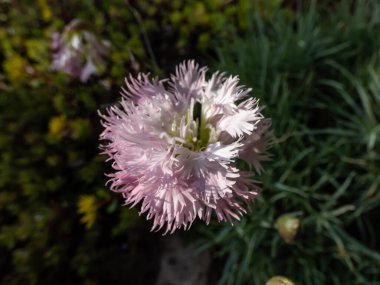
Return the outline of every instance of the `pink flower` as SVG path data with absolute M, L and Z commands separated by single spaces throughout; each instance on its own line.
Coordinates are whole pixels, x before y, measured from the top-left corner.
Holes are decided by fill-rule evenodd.
M 214 73 L 208 81 L 206 77 L 207 67 L 200 68 L 193 60 L 177 65 L 176 74 L 165 80 L 151 79 L 145 74 L 141 74 L 136 78 L 130 77 L 126 81 L 126 87 L 122 89 L 122 99 L 119 105 L 109 108 L 106 115 L 101 114 L 104 130 L 100 137 L 109 143 L 101 147 L 113 162 L 114 173 L 110 174 L 111 190 L 122 194 L 126 205 L 134 206 L 141 205 L 141 213 L 147 213 L 147 218 L 153 220 L 153 231 L 165 227 L 165 233 L 174 231 L 178 228 L 188 229 L 197 217 L 209 223 L 212 213 L 216 214 L 218 221 L 227 221 L 233 224 L 233 219 L 238 219 L 246 212 L 245 205 L 257 196 L 259 189 L 252 178 L 253 172 L 239 170 L 236 165 L 237 160 L 244 160 L 253 165 L 258 173 L 262 170 L 260 161 L 268 159 L 267 149 L 268 141 L 267 132 L 271 121 L 263 117 L 257 99 L 249 97 L 250 89 L 238 85 L 238 77 L 226 77 L 224 73 Z
M 96 35 L 90 31 L 82 21 L 78 20 L 74 20 L 66 26 L 64 31 L 61 35 L 57 33 L 53 34 L 52 49 L 54 50 L 52 66 L 52 70 L 60 70 L 74 77 L 79 78 L 82 82 L 86 82 L 92 74 L 98 74 L 104 69 L 105 63 L 103 57 L 109 52 L 110 45 L 108 41 L 98 39 Z

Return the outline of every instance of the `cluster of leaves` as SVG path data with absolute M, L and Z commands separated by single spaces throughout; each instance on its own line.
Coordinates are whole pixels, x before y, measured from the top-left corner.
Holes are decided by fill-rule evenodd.
M 155 0 L 153 1 L 131 1 L 130 9 L 134 12 L 135 17 L 141 22 L 141 28 L 149 34 L 159 34 L 160 36 L 151 38 L 151 44 L 159 54 L 166 54 L 169 50 L 170 54 L 189 55 L 196 58 L 205 51 L 213 52 L 214 48 L 212 44 L 212 40 L 216 35 L 220 38 L 225 38 L 229 36 L 231 31 L 231 24 L 239 31 L 244 31 L 247 29 L 249 20 L 253 11 L 257 11 L 261 17 L 269 19 L 273 17 L 275 11 L 281 4 L 282 0 L 258 1 L 242 0 L 238 1 L 224 0 L 197 1 L 191 0 Z M 178 59 L 173 56 L 169 58 L 161 59 L 160 63 L 166 65 L 170 65 L 177 64 Z M 165 14 L 161 13 L 165 10 Z
M 380 212 L 380 8 L 378 1 L 345 1 L 321 6 L 312 1 L 309 7 L 298 7 L 293 19 L 278 15 L 276 21 L 268 22 L 257 16 L 252 18 L 249 32 L 241 38 L 237 37 L 227 45 L 220 43 L 218 68 L 240 76 L 245 84 L 254 87 L 254 96 L 260 97 L 261 103 L 268 107 L 264 110 L 265 115 L 273 118 L 273 160 L 267 166 L 267 170 L 263 177 L 263 190 L 249 216 L 233 227 L 216 225 L 202 230 L 203 235 L 202 248 L 214 248 L 224 261 L 220 284 L 264 284 L 272 275 L 285 275 L 299 284 L 317 285 L 326 284 L 380 284 L 380 231 L 376 225 Z M 298 219 L 300 228 L 293 244 L 289 244 L 276 229 L 276 220 L 285 213 Z

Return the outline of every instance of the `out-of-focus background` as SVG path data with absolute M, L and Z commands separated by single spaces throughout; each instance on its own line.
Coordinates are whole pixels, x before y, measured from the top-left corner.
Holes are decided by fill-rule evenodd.
M 279 275 L 296 284 L 310 285 L 341 284 L 380 284 L 380 68 L 380 1 L 220 0 L 199 1 L 159 0 L 144 1 L 98 0 L 68 1 L 42 0 L 0 0 L 0 284 L 188 284 L 292 284 L 268 279 Z M 240 77 L 243 84 L 253 88 L 253 93 L 265 106 L 264 115 L 273 118 L 273 160 L 265 164 L 265 172 L 260 178 L 263 190 L 246 217 L 232 226 L 215 222 L 208 226 L 196 222 L 189 231 L 162 237 L 160 233 L 149 233 L 150 223 L 134 209 L 122 207 L 123 200 L 105 186 L 110 165 L 100 153 L 98 137 L 102 130 L 96 110 L 104 110 L 119 100 L 119 91 L 126 75 L 145 71 L 163 77 L 174 72 L 174 65 L 185 59 L 194 59 L 213 70 L 221 70 Z

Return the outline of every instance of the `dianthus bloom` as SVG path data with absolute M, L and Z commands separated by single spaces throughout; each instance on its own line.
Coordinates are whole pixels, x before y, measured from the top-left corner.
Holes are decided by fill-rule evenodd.
M 82 82 L 86 82 L 92 74 L 99 74 L 104 69 L 105 63 L 103 58 L 108 52 L 110 46 L 109 41 L 101 40 L 86 27 L 85 23 L 79 20 L 74 20 L 66 26 L 64 32 L 61 34 L 55 33 L 53 36 L 52 49 L 54 50 L 52 68 L 54 70 L 60 70 L 74 77 L 79 78 Z
M 122 89 L 122 99 L 119 106 L 110 107 L 106 115 L 101 115 L 104 128 L 100 138 L 109 142 L 101 147 L 113 162 L 114 173 L 110 174 L 111 190 L 122 194 L 126 205 L 141 205 L 141 213 L 147 213 L 147 219 L 153 219 L 152 231 L 165 227 L 165 233 L 172 232 L 181 227 L 188 229 L 197 217 L 209 223 L 212 212 L 216 214 L 218 221 L 228 221 L 232 224 L 233 218 L 237 219 L 245 213 L 245 204 L 256 197 L 259 189 L 252 179 L 253 171 L 243 171 L 238 169 L 236 162 L 242 159 L 252 166 L 259 174 L 262 169 L 260 162 L 269 158 L 267 132 L 271 121 L 263 117 L 257 99 L 249 97 L 250 89 L 238 85 L 238 77 L 226 77 L 224 73 L 215 72 L 208 81 L 206 75 L 207 67 L 200 68 L 193 60 L 180 64 L 176 69 L 176 73 L 166 80 L 150 79 L 147 74 L 140 74 L 137 78 L 129 77 L 126 81 L 126 87 Z

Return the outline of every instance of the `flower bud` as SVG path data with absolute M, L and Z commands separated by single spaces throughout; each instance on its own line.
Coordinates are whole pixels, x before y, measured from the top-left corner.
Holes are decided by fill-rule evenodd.
M 275 224 L 275 227 L 280 235 L 284 240 L 286 243 L 291 244 L 293 243 L 299 229 L 300 225 L 300 220 L 297 218 L 289 214 L 284 214 L 278 218 Z
M 296 284 L 289 279 L 285 277 L 281 276 L 274 276 L 266 282 L 266 285 L 294 285 Z

